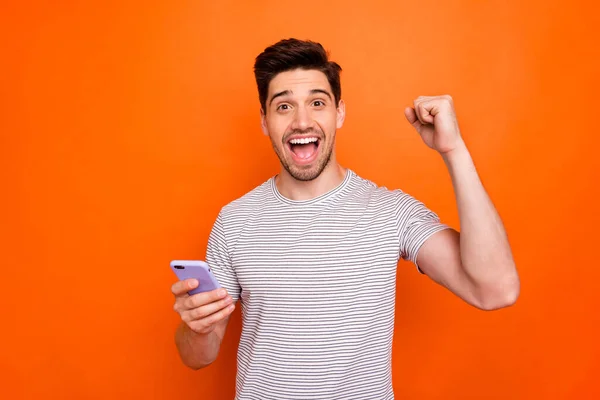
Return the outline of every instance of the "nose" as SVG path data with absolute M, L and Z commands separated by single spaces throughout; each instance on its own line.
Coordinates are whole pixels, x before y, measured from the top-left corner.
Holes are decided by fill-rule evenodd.
M 305 130 L 312 127 L 312 121 L 309 110 L 306 107 L 298 106 L 294 115 L 294 119 L 292 123 L 292 128 L 299 130 Z

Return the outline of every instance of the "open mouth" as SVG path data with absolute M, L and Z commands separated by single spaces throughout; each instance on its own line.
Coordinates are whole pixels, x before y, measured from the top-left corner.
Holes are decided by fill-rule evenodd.
M 287 143 L 293 158 L 295 162 L 302 164 L 312 162 L 316 158 L 320 144 L 321 140 L 316 137 L 304 137 L 300 138 L 294 138 L 288 141 Z

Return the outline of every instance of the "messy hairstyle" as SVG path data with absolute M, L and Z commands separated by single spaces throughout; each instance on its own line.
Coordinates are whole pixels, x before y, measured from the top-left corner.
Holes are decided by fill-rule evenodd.
M 254 72 L 258 89 L 259 99 L 263 112 L 266 112 L 266 104 L 269 85 L 272 79 L 279 73 L 296 69 L 317 70 L 325 74 L 328 80 L 335 99 L 336 106 L 339 105 L 341 94 L 340 73 L 342 69 L 337 63 L 329 60 L 329 55 L 320 43 L 295 39 L 291 38 L 282 40 L 268 47 L 255 59 Z

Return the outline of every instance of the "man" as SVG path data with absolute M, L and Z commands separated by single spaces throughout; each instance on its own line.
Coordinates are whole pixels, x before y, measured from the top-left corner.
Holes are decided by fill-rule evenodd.
M 330 60 L 320 44 L 292 39 L 275 43 L 256 58 L 255 73 L 261 106 L 262 129 L 269 138 L 282 166 L 280 173 L 221 209 L 208 240 L 207 260 L 223 289 L 191 296 L 185 293 L 198 285 L 193 279 L 174 283 L 175 309 L 183 318 L 175 337 L 182 361 L 191 368 L 202 368 L 216 359 L 234 304 L 241 299 L 243 326 L 238 352 L 236 399 L 393 399 L 391 359 L 397 262 L 402 258 L 416 263 L 418 270 L 474 306 L 487 311 L 508 306 L 517 300 L 520 284 L 502 222 L 481 183 L 469 153 L 461 137 L 450 96 L 419 97 L 404 114 L 428 146 L 441 154 L 449 170 L 456 194 L 461 233 L 441 223 L 437 215 L 420 202 L 400 190 L 388 190 L 369 181 L 336 163 L 335 133 L 344 123 L 345 106 L 341 96 L 340 66 Z

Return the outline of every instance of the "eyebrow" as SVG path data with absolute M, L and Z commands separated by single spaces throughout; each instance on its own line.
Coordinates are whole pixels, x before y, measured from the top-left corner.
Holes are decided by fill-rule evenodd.
M 273 104 L 272 103 L 276 98 L 293 94 L 294 93 L 290 90 L 284 90 L 273 95 L 273 96 L 269 102 L 269 105 Z M 331 101 L 331 94 L 327 91 L 323 89 L 312 89 L 310 92 L 311 95 L 316 94 L 322 94 L 326 95 Z
M 270 106 L 274 100 L 278 97 L 284 96 L 292 94 L 292 91 L 288 90 L 284 90 L 284 91 L 279 92 L 275 94 L 274 94 L 269 103 Z
M 331 101 L 331 95 L 328 91 L 321 89 L 312 89 L 310 92 L 311 95 L 320 93 L 321 94 L 325 94 Z

